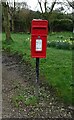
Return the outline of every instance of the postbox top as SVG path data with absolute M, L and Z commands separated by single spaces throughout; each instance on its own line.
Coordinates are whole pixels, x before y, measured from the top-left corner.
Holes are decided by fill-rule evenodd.
M 32 22 L 32 27 L 38 26 L 42 26 L 47 27 L 48 25 L 48 21 L 47 20 L 37 19 L 33 19 Z
M 34 19 L 31 21 L 46 21 L 48 20 L 38 19 Z

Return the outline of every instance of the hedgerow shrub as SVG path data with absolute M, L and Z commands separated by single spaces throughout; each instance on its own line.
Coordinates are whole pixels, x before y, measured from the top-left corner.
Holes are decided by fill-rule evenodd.
M 74 44 L 71 43 L 73 42 L 65 41 L 53 41 L 49 42 L 48 40 L 47 45 L 47 47 L 54 47 L 58 49 L 65 49 L 70 50 L 74 49 Z
M 50 46 L 55 47 L 56 47 L 56 42 L 54 41 L 50 42 L 48 42 L 47 45 L 47 47 L 52 47 Z
M 56 48 L 63 49 L 70 49 L 71 47 L 71 45 L 67 42 L 56 42 Z
M 62 19 L 58 20 L 60 19 L 56 19 L 52 21 L 51 24 L 52 31 L 72 31 L 73 29 L 73 23 L 71 19 Z

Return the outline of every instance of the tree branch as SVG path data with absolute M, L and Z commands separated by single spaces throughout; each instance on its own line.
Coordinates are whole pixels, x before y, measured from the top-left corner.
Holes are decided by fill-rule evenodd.
M 54 7 L 56 3 L 56 0 L 52 3 L 52 5 L 50 9 L 50 14 L 52 12 Z
M 40 6 L 41 11 L 43 14 L 43 8 L 42 10 L 41 2 L 38 0 L 38 2 Z
M 73 8 L 74 10 L 74 0 L 73 2 L 69 2 L 71 1 L 65 0 L 68 2 L 69 6 Z
M 45 12 L 47 12 L 47 5 L 46 7 L 47 3 L 47 0 L 45 0 L 44 4 Z

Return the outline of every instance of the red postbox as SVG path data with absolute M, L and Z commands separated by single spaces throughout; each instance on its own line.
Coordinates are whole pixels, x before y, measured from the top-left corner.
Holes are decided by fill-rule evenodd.
M 45 58 L 46 56 L 46 52 L 47 40 L 48 26 L 48 21 L 47 20 L 35 19 L 33 21 L 32 19 L 31 30 L 31 57 L 36 58 Z

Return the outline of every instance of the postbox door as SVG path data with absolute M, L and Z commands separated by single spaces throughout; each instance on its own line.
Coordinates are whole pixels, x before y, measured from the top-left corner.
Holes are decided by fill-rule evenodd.
M 41 36 L 39 39 L 38 36 L 34 36 L 36 35 L 32 36 L 31 47 L 31 56 L 35 58 L 35 57 L 44 58 L 46 57 L 46 45 L 47 47 L 46 42 L 46 36 Z

